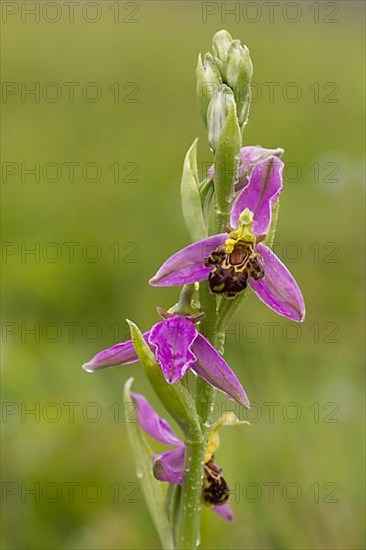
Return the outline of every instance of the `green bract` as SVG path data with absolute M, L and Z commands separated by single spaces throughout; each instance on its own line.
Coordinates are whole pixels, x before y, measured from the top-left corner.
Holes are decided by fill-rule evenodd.
M 216 228 L 220 231 L 228 221 L 231 204 L 234 196 L 234 185 L 236 178 L 236 174 L 239 163 L 239 157 L 241 145 L 241 134 L 238 122 L 234 97 L 231 91 L 226 94 L 227 103 L 226 101 L 227 115 L 225 121 L 220 130 L 216 151 L 214 163 L 215 169 L 214 181 L 216 201 L 216 212 L 220 219 L 219 220 L 220 227 Z
M 199 182 L 197 166 L 197 138 L 188 151 L 185 157 L 181 182 L 181 197 L 183 214 L 187 228 L 193 241 L 199 240 L 207 236 L 207 230 L 202 208 L 201 199 L 199 189 Z
M 131 421 L 125 423 L 131 448 L 133 452 L 136 471 L 136 475 L 140 480 L 141 487 L 154 524 L 158 532 L 164 550 L 172 550 L 174 546 L 172 530 L 168 518 L 166 511 L 166 506 L 167 486 L 159 482 L 153 475 L 153 469 L 152 452 L 142 431 L 137 421 Z M 133 382 L 133 378 L 129 378 L 124 385 L 123 397 L 125 406 L 130 405 L 133 401 L 130 391 Z

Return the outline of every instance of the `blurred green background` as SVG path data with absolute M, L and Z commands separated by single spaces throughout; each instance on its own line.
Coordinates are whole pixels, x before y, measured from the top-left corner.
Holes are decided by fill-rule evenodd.
M 202 549 L 363 549 L 363 317 L 363 191 L 364 125 L 362 73 L 364 65 L 363 2 L 311 2 L 279 3 L 271 23 L 267 3 L 256 2 L 257 11 L 246 2 L 75 2 L 74 23 L 69 22 L 68 8 L 58 1 L 61 17 L 51 1 L 38 20 L 23 11 L 35 3 L 3 2 L 2 44 L 3 88 L 3 203 L 2 311 L 3 381 L 2 547 L 8 549 L 141 549 L 160 547 L 138 486 L 127 440 L 121 394 L 124 381 L 133 374 L 135 391 L 146 392 L 157 405 L 138 365 L 111 369 L 89 376 L 79 366 L 96 352 L 128 336 L 124 318 L 133 319 L 144 330 L 157 320 L 155 306 L 170 307 L 177 297 L 176 289 L 151 289 L 146 282 L 168 255 L 189 242 L 180 211 L 179 182 L 184 154 L 196 136 L 200 137 L 199 150 L 202 174 L 211 158 L 196 104 L 194 70 L 198 53 L 208 51 L 213 33 L 224 27 L 249 46 L 254 64 L 254 81 L 262 95 L 253 103 L 245 143 L 284 148 L 288 167 L 277 235 L 277 252 L 298 279 L 307 303 L 307 321 L 299 328 L 278 317 L 252 296 L 231 323 L 225 354 L 253 401 L 252 427 L 227 429 L 216 457 L 233 492 L 231 499 L 237 521 L 228 525 L 207 509 L 203 516 Z M 39 162 L 39 178 L 25 171 Z M 39 85 L 39 98 L 23 93 Z M 69 176 L 67 163 L 75 162 L 75 178 Z M 237 18 L 224 12 L 237 4 Z M 69 100 L 68 90 L 74 85 L 74 101 Z M 270 82 L 274 83 L 274 97 L 269 96 Z M 225 410 L 236 408 L 223 399 Z

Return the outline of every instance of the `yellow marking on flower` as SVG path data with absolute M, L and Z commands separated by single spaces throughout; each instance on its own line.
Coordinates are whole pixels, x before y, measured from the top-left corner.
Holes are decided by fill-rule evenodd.
M 232 425 L 237 423 L 238 421 L 237 417 L 236 417 L 235 413 L 230 411 L 231 412 L 226 412 L 222 414 L 221 419 L 221 423 L 224 425 Z
M 243 424 L 250 425 L 250 422 L 243 420 L 239 420 L 236 416 L 234 412 L 226 412 L 224 413 L 223 413 L 219 422 L 220 422 L 222 426 L 242 425 Z
M 220 443 L 219 435 L 216 428 L 213 427 L 210 432 L 208 437 L 208 441 L 205 455 L 204 462 L 205 464 L 210 461 L 218 448 Z
M 212 426 L 208 436 L 208 439 L 204 461 L 205 464 L 210 461 L 218 448 L 220 444 L 220 441 L 218 432 L 222 426 L 244 425 L 242 424 L 250 425 L 250 422 L 244 420 L 240 420 L 236 417 L 235 412 L 229 411 L 222 414 L 221 416 Z
M 230 232 L 228 239 L 226 239 L 225 244 L 225 249 L 228 255 L 232 253 L 236 244 L 241 241 L 254 244 L 255 242 L 255 237 L 252 230 L 253 218 L 253 212 L 246 207 L 240 215 L 238 224 L 237 228 Z

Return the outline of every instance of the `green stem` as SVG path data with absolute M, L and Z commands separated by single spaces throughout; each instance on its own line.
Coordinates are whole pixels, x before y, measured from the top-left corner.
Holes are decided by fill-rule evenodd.
M 217 301 L 216 297 L 211 294 L 207 282 L 202 282 L 200 285 L 200 295 L 201 309 L 205 312 L 205 316 L 202 320 L 200 330 L 203 335 L 214 345 L 216 344 L 217 334 L 217 312 L 216 314 Z M 209 417 L 211 413 L 212 404 L 215 393 L 214 388 L 209 384 L 199 377 L 196 382 L 196 406 L 199 417 L 201 418 L 202 428 L 205 429 Z
M 203 438 L 196 438 L 191 440 L 186 440 L 185 461 L 185 478 L 182 492 L 179 530 L 177 540 L 177 548 L 184 550 L 195 550 L 199 544 L 202 497 L 203 467 L 205 447 Z
M 214 222 L 214 233 L 222 233 L 226 230 L 224 228 L 229 224 L 230 212 L 228 211 L 221 211 L 215 213 Z
M 218 307 L 217 320 L 217 328 L 218 336 L 223 335 L 225 336 L 226 328 L 228 322 L 232 317 L 240 305 L 246 301 L 250 293 L 250 289 L 247 288 L 233 300 L 228 300 L 223 298 Z
M 214 388 L 198 376 L 196 383 L 196 408 L 201 424 L 201 432 L 200 437 L 187 438 L 186 442 L 185 463 L 185 476 L 182 492 L 180 521 L 178 537 L 178 548 L 192 550 L 196 549 L 199 543 L 200 533 L 200 523 L 202 504 L 202 486 L 205 454 L 215 392 Z M 215 154 L 215 170 L 214 185 L 207 181 L 201 186 L 200 191 L 201 200 L 206 214 L 206 222 L 209 227 L 208 234 L 221 233 L 229 221 L 231 205 L 228 198 L 233 189 L 241 142 L 236 113 L 235 102 L 220 137 L 220 155 Z M 208 281 L 200 283 L 200 302 L 201 310 L 205 315 L 201 322 L 200 332 L 223 354 L 224 338 L 222 331 L 218 334 L 217 319 L 217 297 L 211 294 L 209 290 Z M 215 209 L 213 223 L 214 227 L 212 232 L 207 219 L 210 211 L 210 203 L 214 197 Z M 218 194 L 218 188 L 224 186 L 223 193 Z M 229 171 L 228 166 L 234 169 Z
M 198 547 L 200 534 L 200 523 L 202 503 L 202 490 L 204 459 L 206 450 L 208 422 L 215 393 L 213 387 L 206 383 L 202 378 L 198 377 L 196 383 L 196 401 L 197 411 L 201 421 L 203 437 L 194 436 L 186 440 L 185 473 L 185 480 L 182 489 L 181 510 L 179 530 L 177 541 L 177 548 L 184 550 L 192 550 Z M 205 317 L 201 322 L 201 331 L 214 345 L 216 336 L 216 298 L 209 293 L 207 283 L 201 283 L 200 294 L 201 308 L 206 313 Z

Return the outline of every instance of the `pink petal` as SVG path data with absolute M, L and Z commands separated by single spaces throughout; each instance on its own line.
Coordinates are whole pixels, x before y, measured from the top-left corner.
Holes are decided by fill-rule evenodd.
M 157 441 L 170 445 L 184 446 L 184 444 L 173 431 L 168 422 L 168 421 L 158 415 L 149 402 L 143 395 L 137 393 L 131 392 L 131 396 L 137 406 L 137 420 L 143 430 Z
M 192 350 L 192 346 L 198 334 L 196 329 L 194 323 L 185 317 L 177 315 L 162 321 L 153 326 L 150 332 L 149 340 L 149 344 L 155 348 L 155 354 L 157 362 L 161 365 L 164 376 L 168 383 L 174 383 L 180 380 L 191 366 L 195 363 L 196 358 Z
M 224 233 L 218 235 L 214 235 L 190 245 L 176 253 L 163 263 L 159 270 L 149 282 L 153 286 L 177 286 L 189 283 L 197 282 L 206 279 L 211 271 L 211 268 L 204 265 L 204 261 L 211 253 L 214 249 L 225 242 L 228 234 Z
M 177 449 L 158 455 L 154 455 L 154 464 L 153 469 L 154 475 L 158 480 L 178 484 L 183 484 L 184 480 L 184 470 L 185 448 L 186 447 L 182 446 Z
M 240 214 L 245 208 L 249 208 L 254 214 L 253 230 L 255 235 L 266 235 L 270 226 L 273 206 L 278 196 L 282 191 L 282 173 L 284 164 L 281 159 L 275 156 L 271 156 L 266 159 L 257 163 L 254 167 L 251 173 L 248 184 L 238 196 L 234 202 L 231 214 L 231 226 L 236 227 L 238 223 Z
M 241 156 L 241 160 L 239 170 L 239 176 L 248 171 L 255 166 L 254 165 L 270 156 L 279 156 L 284 153 L 283 149 L 279 148 L 273 149 L 267 149 L 260 146 L 247 146 L 242 148 L 240 152 Z
M 193 351 L 197 358 L 197 362 L 191 367 L 195 372 L 213 386 L 226 394 L 228 397 L 249 408 L 250 406 L 248 397 L 237 377 L 223 358 L 218 352 L 202 334 L 199 333 L 193 345 Z
M 96 355 L 88 362 L 83 364 L 82 367 L 86 372 L 94 372 L 106 367 L 132 363 L 139 361 L 133 345 L 132 340 L 127 340 L 100 352 Z M 149 331 L 148 331 L 143 334 L 146 341 L 148 339 Z
M 212 509 L 224 519 L 228 521 L 233 521 L 234 517 L 232 510 L 229 503 L 225 503 L 225 504 L 213 506 Z
M 279 314 L 295 321 L 302 322 L 305 316 L 305 306 L 302 294 L 293 276 L 275 254 L 267 247 L 260 242 L 256 247 L 256 251 L 262 256 L 265 275 L 263 279 L 256 281 L 250 278 L 249 283 L 252 289 L 263 302 Z
M 238 191 L 244 187 L 247 182 L 247 178 L 254 165 L 260 161 L 265 159 L 270 156 L 281 156 L 284 152 L 284 150 L 280 148 L 272 149 L 267 149 L 260 146 L 246 146 L 241 148 L 240 153 L 241 160 L 240 161 L 240 165 L 237 174 L 237 181 L 235 185 L 235 190 Z M 207 172 L 207 176 L 210 180 L 214 178 L 214 165 L 211 165 Z

